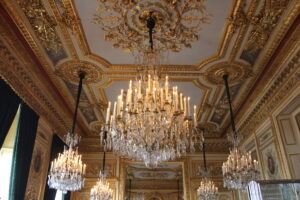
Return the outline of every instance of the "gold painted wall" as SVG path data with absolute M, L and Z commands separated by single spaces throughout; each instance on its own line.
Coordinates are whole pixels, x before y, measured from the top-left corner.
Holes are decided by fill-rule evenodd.
M 52 139 L 52 133 L 51 129 L 43 118 L 40 118 L 39 120 L 36 138 L 32 157 L 31 164 L 27 186 L 25 197 L 26 200 L 39 200 L 43 199 L 44 195 L 44 190 L 46 182 L 47 174 L 49 163 L 50 154 Z

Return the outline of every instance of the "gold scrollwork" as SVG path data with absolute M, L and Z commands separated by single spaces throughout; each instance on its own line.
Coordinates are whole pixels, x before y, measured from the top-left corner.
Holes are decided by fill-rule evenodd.
M 24 12 L 24 13 L 28 19 L 34 30 L 37 37 L 45 48 L 50 51 L 58 51 L 62 46 L 60 39 L 57 34 L 55 28 L 57 24 L 54 18 L 48 14 L 41 1 L 42 0 L 17 0 L 18 3 Z

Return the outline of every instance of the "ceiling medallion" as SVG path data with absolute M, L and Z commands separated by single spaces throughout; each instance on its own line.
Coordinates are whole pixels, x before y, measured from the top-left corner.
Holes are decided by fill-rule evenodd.
M 79 81 L 78 74 L 79 72 L 84 71 L 85 73 L 85 79 L 83 80 L 85 84 L 97 83 L 98 82 L 102 79 L 102 72 L 100 68 L 93 64 L 89 62 L 83 61 L 69 61 L 65 63 L 64 63 L 57 68 L 55 72 L 55 73 L 63 79 L 74 83 Z
M 223 85 L 224 82 L 223 77 L 225 74 L 229 74 L 228 80 L 230 84 L 234 84 L 244 80 L 252 75 L 252 71 L 248 66 L 238 63 L 231 63 L 223 62 L 212 66 L 206 70 L 205 75 L 205 79 L 212 84 L 217 85 Z
M 205 0 L 135 0 L 131 1 L 119 0 L 96 0 L 100 3 L 97 8 L 97 14 L 94 15 L 94 23 L 100 25 L 105 32 L 104 40 L 113 42 L 113 48 L 121 48 L 127 51 L 132 51 L 141 45 L 148 36 L 147 20 L 150 16 L 154 18 L 156 23 L 155 29 L 153 33 L 153 37 L 162 49 L 177 52 L 181 50 L 182 46 L 190 48 L 192 42 L 199 40 L 198 32 L 201 30 L 203 24 L 208 24 L 209 15 L 204 4 Z

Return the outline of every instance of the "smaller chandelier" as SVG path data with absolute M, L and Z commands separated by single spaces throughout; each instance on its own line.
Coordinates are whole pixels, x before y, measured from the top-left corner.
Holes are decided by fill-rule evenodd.
M 68 148 L 65 147 L 63 154 L 59 153 L 58 158 L 51 162 L 51 166 L 49 175 L 48 184 L 50 188 L 54 188 L 61 191 L 65 194 L 68 191 L 73 191 L 80 190 L 84 185 L 84 176 L 86 169 L 86 165 L 82 163 L 81 159 L 81 155 L 78 154 L 78 149 L 74 150 L 72 147 Z
M 203 179 L 201 180 L 199 188 L 197 189 L 198 199 L 199 200 L 216 200 L 218 197 L 218 187 L 216 187 L 214 181 L 212 181 L 209 177 L 210 172 L 207 168 L 206 161 L 205 147 L 204 136 L 204 129 L 202 129 L 201 134 L 201 138 L 203 139 L 202 144 L 203 157 L 204 165 L 204 169 L 200 169 L 200 173 L 203 177 Z
M 226 187 L 229 189 L 235 189 L 240 190 L 246 188 L 249 182 L 259 179 L 258 161 L 254 160 L 251 156 L 251 152 L 246 152 L 242 150 L 238 147 L 241 139 L 237 134 L 234 120 L 232 108 L 229 88 L 228 83 L 228 75 L 224 75 L 223 77 L 226 89 L 230 113 L 231 120 L 231 124 L 233 135 L 229 138 L 233 143 L 233 148 L 230 152 L 227 161 L 223 163 L 222 167 L 224 187 Z
M 105 177 L 105 167 L 106 149 L 104 145 L 103 159 L 102 164 L 102 171 L 100 171 L 100 177 L 97 183 L 93 187 L 90 192 L 90 200 L 112 200 L 113 195 L 113 191 L 110 187 L 110 185 L 107 181 Z M 107 137 L 107 132 L 104 132 L 104 134 L 103 138 L 105 143 L 106 143 Z
M 107 181 L 103 175 L 100 175 L 100 177 L 97 183 L 93 187 L 90 192 L 90 200 L 111 200 L 113 195 L 113 191 L 110 187 L 110 185 Z
M 197 190 L 198 196 L 198 200 L 213 200 L 217 199 L 218 193 L 218 187 L 216 187 L 213 181 L 206 177 L 201 180 L 199 188 Z
M 77 114 L 78 106 L 82 87 L 83 79 L 85 74 L 82 71 L 79 75 L 80 80 L 79 83 L 75 109 L 71 133 L 68 133 L 65 138 L 66 144 L 70 147 L 64 147 L 63 154 L 59 153 L 57 158 L 51 162 L 51 166 L 48 177 L 48 183 L 49 187 L 58 190 L 62 191 L 64 194 L 68 191 L 75 191 L 79 190 L 84 187 L 84 177 L 86 169 L 86 165 L 82 163 L 81 157 L 78 153 L 78 148 L 76 147 L 80 141 L 80 136 L 75 133 L 75 129 Z
M 242 150 L 237 147 L 235 147 L 230 151 L 230 155 L 228 157 L 227 161 L 223 163 L 222 167 L 224 182 L 224 187 L 225 187 L 233 189 L 243 189 L 247 187 L 248 183 L 252 181 L 257 179 L 259 175 L 258 162 L 258 161 L 252 159 L 251 154 L 250 152 L 246 152 Z

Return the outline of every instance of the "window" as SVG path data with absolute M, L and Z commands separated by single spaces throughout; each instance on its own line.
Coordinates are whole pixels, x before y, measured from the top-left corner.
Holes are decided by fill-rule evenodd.
M 63 195 L 62 191 L 58 190 L 57 190 L 55 198 L 55 200 L 63 200 Z
M 11 126 L 0 151 L 0 164 L 1 168 L 0 173 L 0 186 L 1 184 L 0 191 L 0 199 L 3 200 L 7 200 L 9 196 L 9 191 L 10 179 L 12 160 L 13 154 L 14 144 L 17 128 L 20 111 L 20 109 L 18 109 L 18 110 Z

